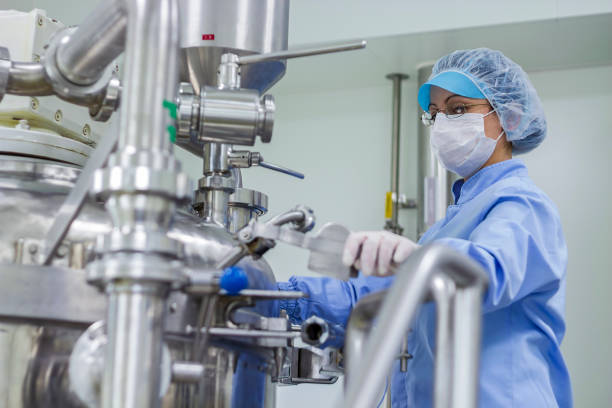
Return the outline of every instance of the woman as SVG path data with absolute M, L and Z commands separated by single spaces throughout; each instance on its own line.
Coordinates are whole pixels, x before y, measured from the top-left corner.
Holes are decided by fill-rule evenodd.
M 446 245 L 470 257 L 482 265 L 489 277 L 490 283 L 484 299 L 479 399 L 481 407 L 570 407 L 572 403 L 569 376 L 559 348 L 564 332 L 564 300 L 567 253 L 558 213 L 553 203 L 529 178 L 524 164 L 511 156 L 532 150 L 542 142 L 546 133 L 546 123 L 541 103 L 525 72 L 515 63 L 499 52 L 487 49 L 457 51 L 440 59 L 435 65 L 429 81 L 420 88 L 417 101 L 425 111 L 424 120 L 432 126 L 431 145 L 439 160 L 446 168 L 462 177 L 453 185 L 454 205 L 449 206 L 446 217 L 431 227 L 417 244 L 404 237 L 385 232 L 360 232 L 351 234 L 345 246 L 343 261 L 362 269 L 362 277 L 346 282 L 331 279 L 292 277 L 288 283 L 279 283 L 279 289 L 305 291 L 309 298 L 283 301 L 280 307 L 286 310 L 293 321 L 300 322 L 314 313 L 338 324 L 346 324 L 351 308 L 362 295 L 388 287 L 393 279 L 363 275 L 389 275 L 392 263 L 402 263 L 419 244 L 434 242 Z M 431 406 L 435 336 L 435 316 L 432 304 L 422 306 L 408 337 L 408 351 L 413 355 L 404 374 L 394 367 L 391 395 L 393 407 Z

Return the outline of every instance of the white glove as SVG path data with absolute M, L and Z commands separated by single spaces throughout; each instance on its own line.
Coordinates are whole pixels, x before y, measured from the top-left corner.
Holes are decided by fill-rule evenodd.
M 354 266 L 362 271 L 365 275 L 376 275 L 383 276 L 392 274 L 391 267 L 392 262 L 395 264 L 400 264 L 415 250 L 420 246 L 409 239 L 387 231 L 367 231 L 365 232 L 355 232 L 350 234 L 345 244 L 343 254 L 343 263 L 347 266 Z

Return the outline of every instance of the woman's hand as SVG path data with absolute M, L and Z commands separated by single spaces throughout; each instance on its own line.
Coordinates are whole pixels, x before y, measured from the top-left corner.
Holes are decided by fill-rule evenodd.
M 343 254 L 343 263 L 347 266 L 354 266 L 362 271 L 365 275 L 373 275 L 384 276 L 392 274 L 391 265 L 402 263 L 419 245 L 407 238 L 385 231 L 368 231 L 351 233 L 346 241 Z

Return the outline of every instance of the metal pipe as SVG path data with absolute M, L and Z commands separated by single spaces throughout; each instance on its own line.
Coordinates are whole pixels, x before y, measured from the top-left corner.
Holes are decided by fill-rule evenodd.
M 229 224 L 229 218 L 228 205 L 230 192 L 223 190 L 210 189 L 205 192 L 205 197 L 206 199 L 203 205 L 201 215 L 205 222 L 217 225 L 224 228 L 228 228 Z
M 443 246 L 434 244 L 421 248 L 397 269 L 395 282 L 386 296 L 377 319 L 377 323 L 367 341 L 361 361 L 348 375 L 349 382 L 343 407 L 364 408 L 375 406 L 381 390 L 384 389 L 385 381 L 403 339 L 421 303 L 426 299 L 432 281 L 439 273 L 451 279 L 460 290 L 473 287 L 474 292 L 470 292 L 469 301 L 478 294 L 480 302 L 488 280 L 487 276 L 480 266 L 469 258 Z M 477 364 L 479 356 L 477 347 L 468 347 L 462 357 L 465 361 L 460 367 L 464 372 L 454 372 L 454 376 L 463 376 L 462 385 L 471 389 L 465 393 L 477 393 L 478 377 L 473 369 Z M 479 325 L 471 324 L 462 333 L 461 340 L 475 342 L 480 336 Z M 468 301 L 472 312 L 477 311 L 473 303 Z M 471 318 L 481 320 L 480 314 Z M 466 311 L 467 306 L 461 310 Z
M 387 291 L 382 291 L 365 296 L 356 304 L 351 313 L 347 326 L 344 349 L 346 370 L 344 387 L 345 385 L 345 390 L 353 379 L 349 378 L 355 373 L 360 360 L 363 356 L 365 345 L 376 316 L 384 299 L 387 295 Z
M 474 334 L 480 333 L 482 322 L 480 317 L 482 312 L 482 291 L 475 287 L 469 287 L 457 292 L 453 303 L 455 324 L 454 329 L 453 368 L 452 399 L 454 407 L 476 407 L 478 402 L 478 377 L 481 337 Z
M 203 364 L 199 363 L 184 361 L 177 361 L 172 364 L 171 379 L 172 382 L 185 383 L 198 383 L 202 379 L 204 372 L 204 368 Z
M 106 351 L 102 395 L 102 408 L 140 408 L 159 407 L 160 368 L 163 340 L 163 321 L 165 306 L 166 289 L 156 284 L 119 283 L 108 284 L 106 291 L 108 298 L 108 312 L 107 319 L 108 343 Z
M 201 330 L 202 333 L 206 333 L 214 337 L 258 338 L 288 339 L 292 339 L 301 337 L 301 331 L 280 331 L 262 330 L 240 329 L 217 327 L 205 328 L 204 326 Z
M 130 0 L 128 4 L 128 23 L 125 66 L 125 84 L 123 90 L 124 97 L 121 104 L 121 115 L 119 149 L 133 151 L 144 150 L 171 151 L 172 147 L 167 132 L 169 116 L 163 105 L 164 100 L 173 101 L 177 93 L 178 77 L 178 12 L 175 2 L 167 0 Z
M 95 83 L 102 75 L 106 67 L 124 50 L 126 37 L 127 13 L 124 1 L 113 0 L 111 1 L 102 1 L 97 7 L 59 47 L 56 54 L 56 62 L 62 74 L 65 78 L 78 85 L 89 85 Z
M 419 238 L 436 222 L 445 216 L 448 205 L 452 204 L 453 200 L 451 190 L 452 183 L 455 179 L 453 175 L 442 166 L 437 159 L 431 148 L 429 138 L 431 129 L 427 127 L 418 119 L 418 171 L 417 190 L 418 210 L 417 223 L 417 237 Z M 429 79 L 433 67 L 432 63 L 419 67 L 418 72 L 418 85 L 419 87 Z M 420 118 L 421 110 L 418 106 L 418 117 Z
M 290 223 L 297 223 L 295 224 L 303 223 L 305 218 L 305 213 L 302 211 L 292 210 L 287 212 L 279 214 L 270 220 L 269 223 L 272 225 L 279 226 L 284 225 Z
M 53 88 L 48 82 L 45 76 L 43 65 L 39 63 L 25 62 L 12 62 L 9 73 L 6 92 L 8 94 L 27 96 L 45 96 L 54 94 Z
M 108 302 L 107 318 L 109 330 L 108 342 L 102 387 L 102 408 L 158 408 L 162 405 L 159 393 L 165 304 L 172 282 L 178 279 L 171 256 L 161 251 L 176 250 L 173 246 L 163 247 L 158 254 L 145 247 L 145 253 L 132 250 L 126 239 L 134 231 L 143 231 L 146 235 L 165 237 L 171 225 L 179 197 L 170 195 L 175 185 L 154 185 L 158 189 L 167 189 L 168 195 L 144 188 L 136 189 L 127 181 L 119 188 L 113 183 L 105 205 L 113 223 L 113 230 L 107 237 L 111 240 L 117 240 L 117 250 L 105 253 L 101 259 Z M 177 171 L 166 126 L 171 123 L 169 113 L 165 111 L 164 101 L 174 101 L 178 82 L 178 8 L 176 0 L 129 0 L 127 4 L 128 20 L 125 67 L 125 97 L 122 103 L 117 153 L 108 160 L 112 170 L 135 169 L 141 170 L 147 183 L 149 172 Z
M 437 276 L 432 280 L 431 293 L 436 305 L 436 336 L 434 370 L 434 399 L 433 408 L 445 408 L 451 406 L 452 396 L 452 392 L 453 364 L 453 341 L 454 325 L 453 304 L 456 293 L 456 288 L 453 281 L 443 276 Z
M 407 75 L 399 73 L 391 73 L 385 77 L 393 81 L 392 108 L 392 132 L 391 155 L 391 178 L 390 189 L 393 198 L 392 209 L 392 218 L 384 228 L 398 234 L 402 235 L 403 229 L 398 223 L 399 196 L 399 176 L 400 170 L 399 166 L 400 158 L 400 139 L 401 103 L 401 84 L 402 80 L 407 79 Z

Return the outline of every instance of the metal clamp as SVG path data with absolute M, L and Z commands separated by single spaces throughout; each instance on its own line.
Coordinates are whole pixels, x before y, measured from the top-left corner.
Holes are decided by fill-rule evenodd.
M 89 113 L 91 118 L 95 121 L 106 122 L 119 107 L 121 92 L 121 83 L 119 79 L 113 76 L 109 81 L 106 87 L 104 96 L 100 104 L 94 104 L 89 107 Z
M 96 171 L 93 181 L 92 192 L 96 195 L 103 198 L 114 191 L 131 192 L 152 192 L 159 195 L 170 196 L 180 202 L 190 202 L 193 194 L 193 189 L 190 181 L 188 177 L 185 173 L 177 173 L 173 170 L 154 169 L 142 166 L 143 167 L 128 168 L 117 166 L 113 166 Z

